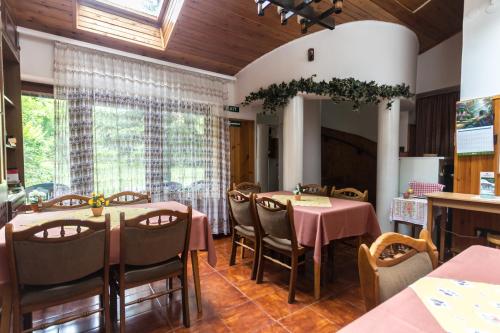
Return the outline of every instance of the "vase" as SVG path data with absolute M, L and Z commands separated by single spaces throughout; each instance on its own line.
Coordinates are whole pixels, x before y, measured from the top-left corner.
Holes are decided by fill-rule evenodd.
M 38 212 L 39 210 L 39 208 L 38 203 L 32 203 L 31 205 L 30 203 L 31 210 L 34 212 Z
M 294 197 L 293 197 L 295 201 L 300 201 L 301 200 L 301 196 L 299 193 L 298 195 L 294 195 Z
M 103 209 L 104 207 L 102 206 L 100 207 L 92 207 L 91 209 L 94 217 L 98 217 L 102 215 Z

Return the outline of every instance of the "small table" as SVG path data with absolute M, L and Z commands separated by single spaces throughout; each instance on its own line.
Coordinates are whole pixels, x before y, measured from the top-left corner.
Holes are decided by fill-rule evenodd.
M 440 240 L 439 257 L 441 263 L 444 259 L 445 244 L 446 209 L 450 208 L 489 213 L 500 214 L 500 199 L 496 198 L 489 199 L 480 197 L 479 195 L 458 193 L 440 192 L 426 194 L 428 200 L 427 221 L 427 230 L 432 233 L 433 229 L 433 207 L 440 207 L 442 211 L 441 217 Z
M 420 226 L 423 227 L 427 225 L 427 199 L 423 198 L 410 198 L 406 199 L 402 197 L 394 198 L 391 207 L 391 218 L 395 225 L 394 231 L 398 233 L 398 224 L 401 223 L 411 225 L 412 229 L 412 237 L 416 237 L 415 232 L 416 226 Z
M 300 244 L 314 249 L 314 295 L 316 299 L 320 299 L 321 256 L 322 247 L 329 244 L 329 242 L 333 240 L 368 234 L 375 238 L 381 234 L 380 227 L 373 206 L 367 202 L 363 202 L 333 198 L 328 198 L 332 207 L 314 207 L 294 206 L 294 222 L 297 235 L 297 239 Z M 271 198 L 275 195 L 291 195 L 291 192 L 273 192 L 269 193 L 260 193 L 259 197 L 267 197 Z
M 375 308 L 339 331 L 341 333 L 356 333 L 360 332 L 381 333 L 445 333 L 442 328 L 417 295 L 411 288 L 407 288 Z M 431 277 L 479 282 L 500 285 L 500 250 L 481 246 L 472 246 L 435 270 L 427 276 Z

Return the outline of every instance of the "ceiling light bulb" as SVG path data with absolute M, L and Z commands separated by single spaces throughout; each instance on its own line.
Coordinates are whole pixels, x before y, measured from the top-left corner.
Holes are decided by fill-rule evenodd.
M 343 0 L 335 0 L 334 2 L 335 12 L 336 14 L 340 14 L 342 12 L 343 8 Z
M 283 9 L 281 6 L 277 6 L 277 13 L 280 14 L 281 14 L 281 13 Z

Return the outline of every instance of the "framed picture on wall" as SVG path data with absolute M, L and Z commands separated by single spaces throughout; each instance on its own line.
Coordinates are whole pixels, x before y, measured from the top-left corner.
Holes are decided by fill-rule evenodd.
M 488 97 L 457 102 L 456 121 L 456 132 L 457 152 L 458 156 L 483 155 L 494 154 L 494 140 L 493 125 L 494 121 L 493 104 L 492 98 Z

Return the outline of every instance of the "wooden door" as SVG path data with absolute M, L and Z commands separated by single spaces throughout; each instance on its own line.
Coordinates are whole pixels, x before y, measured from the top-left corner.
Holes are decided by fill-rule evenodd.
M 253 121 L 239 120 L 231 120 L 230 133 L 230 137 L 231 153 L 230 157 L 231 161 L 230 174 L 231 184 L 245 182 L 255 182 L 254 167 L 254 131 L 255 127 Z

